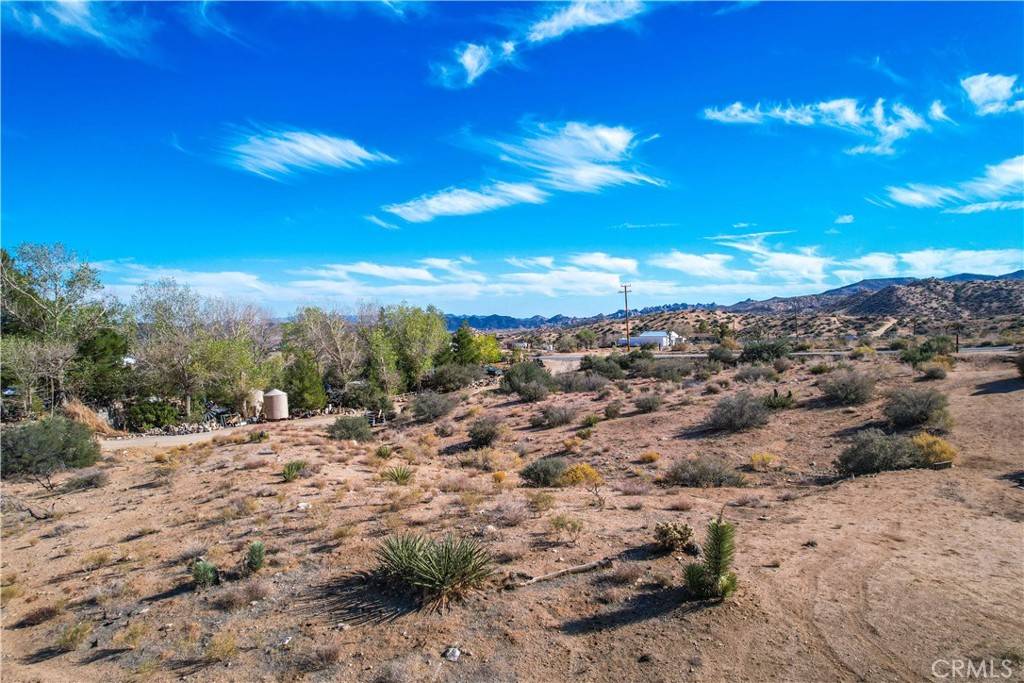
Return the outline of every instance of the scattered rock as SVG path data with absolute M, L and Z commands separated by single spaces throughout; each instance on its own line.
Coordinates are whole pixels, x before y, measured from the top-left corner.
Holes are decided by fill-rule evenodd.
M 454 662 L 458 661 L 462 653 L 459 647 L 451 646 L 446 648 L 442 654 L 443 658 L 449 661 Z

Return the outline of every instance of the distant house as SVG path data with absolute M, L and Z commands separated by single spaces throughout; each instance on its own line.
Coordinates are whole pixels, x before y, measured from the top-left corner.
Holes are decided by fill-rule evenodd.
M 631 336 L 628 343 L 631 348 L 638 347 L 652 346 L 662 350 L 670 348 L 680 341 L 682 341 L 678 334 L 673 331 L 647 331 L 634 336 Z M 627 346 L 627 339 L 623 337 L 618 340 L 618 346 Z

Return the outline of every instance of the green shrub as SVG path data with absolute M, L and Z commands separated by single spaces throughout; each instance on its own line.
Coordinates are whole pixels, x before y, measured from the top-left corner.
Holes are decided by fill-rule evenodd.
M 543 400 L 549 395 L 550 391 L 547 385 L 535 381 L 533 382 L 528 382 L 520 386 L 518 393 L 519 398 L 525 402 L 534 403 Z
M 381 478 L 387 481 L 400 485 L 404 485 L 408 483 L 412 480 L 414 473 L 412 469 L 403 465 L 396 465 L 382 470 L 380 474 Z
M 56 649 L 61 651 L 70 652 L 78 649 L 86 640 L 91 635 L 93 628 L 89 622 L 79 622 L 66 626 L 61 632 L 57 640 Z
M 291 363 L 284 369 L 283 378 L 283 386 L 288 395 L 289 410 L 301 411 L 310 410 L 321 410 L 327 405 L 328 399 L 319 368 L 312 354 L 308 352 L 303 351 L 296 354 Z
M 307 462 L 304 460 L 295 460 L 285 464 L 282 470 L 282 477 L 287 482 L 293 481 L 300 477 L 307 466 Z
M 372 440 L 373 436 L 372 430 L 369 423 L 365 418 L 356 416 L 343 416 L 337 418 L 328 429 L 328 434 L 330 438 L 338 440 L 354 440 L 360 442 L 366 442 Z
M 720 345 L 709 350 L 707 354 L 708 360 L 719 363 L 726 366 L 735 364 L 737 359 L 735 355 L 731 349 L 725 346 Z
M 791 351 L 791 346 L 787 340 L 769 340 L 767 341 L 759 341 L 749 342 L 745 344 L 739 358 L 739 362 L 744 363 L 770 363 L 776 359 L 788 356 Z
M 844 370 L 831 373 L 830 376 L 820 381 L 819 385 L 826 399 L 833 403 L 844 405 L 864 404 L 871 399 L 874 393 L 875 381 L 872 377 L 866 374 L 852 370 Z
M 940 363 L 929 362 L 921 365 L 919 369 L 923 372 L 922 377 L 925 380 L 936 380 L 945 379 L 947 376 L 947 369 Z
M 522 362 L 513 364 L 503 375 L 500 384 L 500 390 L 505 393 L 513 393 L 522 395 L 524 387 L 529 384 L 539 384 L 548 389 L 553 388 L 555 384 L 554 379 L 544 367 L 534 362 Z
M 736 381 L 746 383 L 755 383 L 761 381 L 773 382 L 778 380 L 778 375 L 773 368 L 762 366 L 748 366 L 740 369 L 735 376 Z
M 614 400 L 604 407 L 604 414 L 607 419 L 614 419 L 620 416 L 623 408 L 622 402 L 618 400 Z
M 663 402 L 661 395 L 652 393 L 638 398 L 633 402 L 637 410 L 642 413 L 650 413 L 658 411 L 661 407 Z
M 341 396 L 339 403 L 343 407 L 368 410 L 390 414 L 394 413 L 394 406 L 388 395 L 380 388 L 370 382 L 354 382 L 347 386 Z
M 793 366 L 793 362 L 787 358 L 783 357 L 782 358 L 778 358 L 773 361 L 772 366 L 775 371 L 780 374 L 784 373 L 789 370 Z
M 208 588 L 219 583 L 219 572 L 215 565 L 202 559 L 194 561 L 191 571 L 193 581 L 196 587 L 200 589 Z
M 261 443 L 265 442 L 269 440 L 269 433 L 264 430 L 257 430 L 248 433 L 247 439 L 248 443 Z
M 468 430 L 468 435 L 472 446 L 476 448 L 481 448 L 493 445 L 498 439 L 502 432 L 502 425 L 499 419 L 493 416 L 486 416 L 476 419 L 470 426 Z
M 435 393 L 432 390 L 418 394 L 413 400 L 412 409 L 413 414 L 416 419 L 425 422 L 431 422 L 450 413 L 458 403 L 458 398 L 454 396 Z
M 599 424 L 601 419 L 598 415 L 594 414 L 587 414 L 581 421 L 581 425 L 585 428 L 592 428 Z
M 561 391 L 568 393 L 578 393 L 596 391 L 600 390 L 609 384 L 609 380 L 602 375 L 590 372 L 578 371 L 580 372 L 570 372 L 561 374 L 556 377 L 556 381 Z
M 767 424 L 769 411 L 763 402 L 757 399 L 747 390 L 733 396 L 720 399 L 707 418 L 705 425 L 709 430 L 740 431 Z
M 164 428 L 178 423 L 180 419 L 178 410 L 175 406 L 163 401 L 139 401 L 128 406 L 125 415 L 125 423 L 128 430 L 134 432 L 143 432 L 156 428 Z
M 773 410 L 787 409 L 793 407 L 795 400 L 791 390 L 784 395 L 779 393 L 778 389 L 774 389 L 772 394 L 764 397 L 762 401 L 766 408 Z
M 923 425 L 939 429 L 948 429 L 952 421 L 947 410 L 948 401 L 945 395 L 934 389 L 909 387 L 898 389 L 890 393 L 882 411 L 893 427 L 902 428 Z
M 441 608 L 482 586 L 493 573 L 493 565 L 489 553 L 474 540 L 447 535 L 438 542 L 413 533 L 386 537 L 381 543 L 376 552 L 381 574 L 417 591 L 423 602 Z
M 618 354 L 613 354 L 607 357 L 587 355 L 581 360 L 580 369 L 583 371 L 590 371 L 611 380 L 621 379 L 625 377 L 625 373 L 621 365 L 617 362 Z
M 834 366 L 824 363 L 819 362 L 809 368 L 810 373 L 813 375 L 817 375 L 826 374 L 831 372 L 836 369 Z
M 726 599 L 737 589 L 737 577 L 730 569 L 734 558 L 735 548 L 734 542 L 735 530 L 733 525 L 725 521 L 720 517 L 709 522 L 703 549 L 703 562 L 689 564 L 684 572 L 687 588 L 693 597 L 700 599 Z
M 520 477 L 530 485 L 536 487 L 552 487 L 559 486 L 567 466 L 566 459 L 559 457 L 546 457 L 531 463 L 520 471 Z
M 50 478 L 59 471 L 89 467 L 95 463 L 100 453 L 100 447 L 89 428 L 79 423 L 61 416 L 53 416 L 42 420 L 0 430 L 0 450 L 2 454 L 2 468 L 0 472 L 4 478 L 15 476 L 29 476 L 50 488 Z
M 264 543 L 260 541 L 253 541 L 248 546 L 243 565 L 243 573 L 248 574 L 252 574 L 260 570 L 264 566 L 266 549 Z
M 683 359 L 662 358 L 660 359 L 653 359 L 636 364 L 634 370 L 637 375 L 641 377 L 655 378 L 660 380 L 677 382 L 693 374 L 694 365 L 691 361 Z
M 530 423 L 532 427 L 539 428 L 549 428 L 566 425 L 572 422 L 575 418 L 577 414 L 577 410 L 570 406 L 553 405 L 543 406 L 540 412 L 530 418 Z
M 746 484 L 743 476 L 722 459 L 714 456 L 700 456 L 694 459 L 685 459 L 676 461 L 669 469 L 663 477 L 663 481 L 668 484 L 689 487 L 709 488 L 716 487 L 739 487 Z
M 434 369 L 424 382 L 426 386 L 438 392 L 453 392 L 467 387 L 483 377 L 483 370 L 477 365 L 445 364 Z
M 871 428 L 859 431 L 854 437 L 852 444 L 841 453 L 836 461 L 836 467 L 841 475 L 860 475 L 890 470 L 898 470 L 921 466 L 922 458 L 920 451 L 909 438 L 898 435 L 887 435 L 880 430 Z
M 661 551 L 670 552 L 682 549 L 690 545 L 692 540 L 693 532 L 692 528 L 687 524 L 674 522 L 658 522 L 655 527 L 655 543 Z

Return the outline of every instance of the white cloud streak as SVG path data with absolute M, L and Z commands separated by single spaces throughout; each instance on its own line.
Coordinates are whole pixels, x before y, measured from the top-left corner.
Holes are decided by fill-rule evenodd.
M 1021 96 L 1024 92 L 1022 88 L 1016 85 L 1018 75 L 1007 75 L 980 73 L 962 79 L 960 83 L 968 98 L 974 106 L 977 114 L 983 116 L 1004 113 L 1014 111 L 1024 111 L 1024 100 Z
M 380 152 L 368 150 L 352 140 L 317 132 L 289 129 L 260 128 L 239 134 L 226 150 L 227 161 L 239 168 L 272 179 L 277 179 L 303 170 L 316 171 L 362 167 L 371 163 L 394 163 L 395 159 Z
M 836 217 L 833 224 L 851 224 L 855 222 L 855 217 L 851 214 L 844 214 Z
M 439 216 L 458 216 L 476 214 L 523 203 L 540 204 L 547 200 L 549 194 L 532 184 L 523 183 L 496 182 L 474 190 L 455 187 L 451 187 L 401 203 L 385 205 L 382 210 L 398 216 L 409 222 L 428 222 Z
M 982 175 L 952 186 L 913 183 L 902 186 L 887 186 L 886 191 L 890 200 L 896 203 L 915 208 L 926 208 L 947 207 L 946 212 L 966 214 L 995 210 L 1005 210 L 1021 208 L 1021 202 L 1015 198 L 1024 195 L 1024 154 L 987 167 Z M 948 206 L 960 202 L 959 206 Z
M 72 1 L 66 0 L 59 2 L 17 4 L 9 2 L 1 3 L 5 27 L 30 36 L 51 40 L 64 44 L 97 43 L 123 57 L 134 58 L 146 58 L 151 37 L 159 26 L 155 21 L 136 11 L 132 3 Z
M 603 252 L 590 252 L 577 254 L 570 257 L 569 262 L 577 266 L 594 268 L 618 273 L 636 273 L 638 264 L 637 260 L 631 258 L 615 257 Z
M 527 40 L 533 44 L 559 38 L 570 32 L 613 24 L 635 17 L 645 10 L 643 3 L 632 0 L 625 0 L 614 2 L 595 2 L 584 0 L 576 0 L 567 5 L 562 6 L 553 13 L 533 23 L 528 29 Z
M 665 253 L 654 255 L 647 263 L 653 266 L 678 271 L 695 277 L 731 281 L 753 281 L 758 277 L 755 271 L 733 268 L 728 265 L 733 259 L 732 255 L 715 253 L 703 254 L 686 253 L 676 250 Z

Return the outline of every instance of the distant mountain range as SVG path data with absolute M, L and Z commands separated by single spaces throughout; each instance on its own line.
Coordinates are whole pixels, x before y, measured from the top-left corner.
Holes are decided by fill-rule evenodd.
M 763 301 L 747 300 L 728 306 L 678 303 L 647 307 L 630 311 L 630 316 L 700 309 L 762 314 L 827 312 L 854 315 L 903 315 L 916 313 L 954 318 L 966 315 L 999 315 L 1024 314 L 1024 270 L 997 276 L 966 273 L 953 275 L 938 279 L 921 279 L 908 277 L 867 279 L 817 294 L 789 297 L 774 297 Z M 520 318 L 498 315 L 446 315 L 448 329 L 455 330 L 464 320 L 474 329 L 491 331 L 532 329 L 548 327 L 569 327 L 625 318 L 625 311 L 621 309 L 613 313 L 587 317 L 557 316 Z

